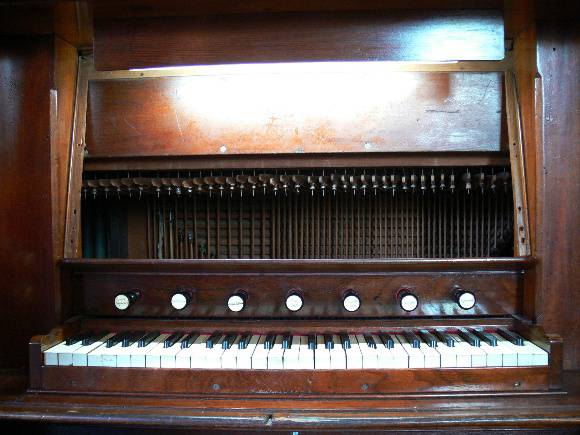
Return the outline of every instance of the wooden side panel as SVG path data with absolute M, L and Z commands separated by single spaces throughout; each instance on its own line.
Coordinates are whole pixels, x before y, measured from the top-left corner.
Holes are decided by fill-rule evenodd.
M 54 275 L 51 188 L 50 90 L 52 85 L 54 37 L 36 37 L 0 38 L 0 154 L 0 264 L 2 312 L 0 326 L 4 336 L 0 343 L 0 366 L 24 366 L 27 358 L 27 343 L 33 335 L 48 331 L 55 321 L 53 283 Z
M 496 72 L 476 73 L 395 72 L 386 70 L 382 64 L 367 64 L 337 71 L 319 71 L 298 69 L 276 70 L 256 66 L 238 74 L 234 68 L 229 73 L 176 77 L 166 77 L 119 80 L 94 80 L 89 83 L 89 105 L 87 119 L 87 146 L 90 157 L 267 154 L 373 152 L 473 151 L 486 152 L 500 150 L 501 74 Z
M 360 12 L 329 12 L 217 15 L 190 17 L 125 19 L 97 21 L 95 25 L 95 62 L 98 70 L 111 70 L 162 66 L 220 64 L 235 63 L 349 60 L 411 60 L 434 61 L 463 60 L 498 60 L 504 57 L 503 36 L 503 20 L 500 11 L 484 11 Z
M 541 274 L 537 304 L 538 322 L 542 324 L 548 333 L 553 332 L 562 335 L 564 340 L 564 369 L 580 368 L 580 324 L 579 320 L 580 288 L 580 225 L 580 185 L 577 181 L 580 167 L 580 35 L 573 21 L 555 21 L 538 24 L 538 65 L 542 80 L 543 102 L 542 112 L 543 147 L 537 150 L 543 158 L 543 165 L 538 165 L 539 192 L 538 202 L 542 207 L 538 215 L 539 225 L 542 229 L 538 243 L 538 255 Z
M 51 148 L 50 152 L 52 173 L 51 175 L 52 185 L 53 247 L 54 269 L 58 271 L 58 261 L 63 258 L 65 231 L 65 222 L 69 181 L 70 144 L 73 122 L 78 56 L 76 48 L 60 38 L 55 36 L 54 63 L 54 80 L 51 92 Z M 60 295 L 60 277 L 57 272 L 54 288 L 56 301 L 55 307 L 60 321 L 67 317 L 68 298 Z

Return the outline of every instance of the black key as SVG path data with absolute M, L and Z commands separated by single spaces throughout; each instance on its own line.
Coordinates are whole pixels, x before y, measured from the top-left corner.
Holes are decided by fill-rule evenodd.
M 247 332 L 243 334 L 238 343 L 238 348 L 241 349 L 246 349 L 251 339 L 252 335 L 251 333 Z
M 308 336 L 308 349 L 311 350 L 316 350 L 317 346 L 317 341 L 316 336 L 315 334 L 311 334 L 309 335 Z
M 84 332 L 72 336 L 66 339 L 65 342 L 66 345 L 69 346 L 73 345 L 91 336 L 93 332 Z
M 460 329 L 458 333 L 458 335 L 472 346 L 476 347 L 480 347 L 480 342 L 479 338 L 470 332 L 464 329 Z
M 421 330 L 420 332 L 420 336 L 429 347 L 436 348 L 437 346 L 437 339 L 433 334 L 426 330 Z
M 122 342 L 124 338 L 130 333 L 126 331 L 117 334 L 107 340 L 106 345 L 107 348 L 110 348 Z
M 497 346 L 497 338 L 490 334 L 484 331 L 475 329 L 473 329 L 469 330 L 481 340 L 486 343 L 490 346 L 494 347 Z
M 332 334 L 324 334 L 324 336 L 325 348 L 330 350 L 334 348 L 334 343 Z
M 454 347 L 455 345 L 455 339 L 445 332 L 440 330 L 436 330 L 434 335 L 438 338 L 449 347 Z
M 223 334 L 220 332 L 215 332 L 207 339 L 206 344 L 206 348 L 213 348 L 214 344 L 215 344 L 219 341 Z
M 386 348 L 390 349 L 394 348 L 394 340 L 392 336 L 390 334 L 386 333 L 378 333 L 379 337 L 381 341 Z
M 408 343 L 412 345 L 413 348 L 420 348 L 421 339 L 413 332 L 411 331 L 405 331 L 403 334 Z
M 132 331 L 125 337 L 124 338 L 122 343 L 122 347 L 128 347 L 130 346 L 141 338 L 145 333 L 146 332 L 140 331 Z
M 368 347 L 376 349 L 377 347 L 376 341 L 374 339 L 370 334 L 364 334 L 363 336 L 366 342 Z
M 197 333 L 189 333 L 181 340 L 180 345 L 182 349 L 191 347 L 191 346 L 199 336 L 199 334 Z
M 264 348 L 267 349 L 272 349 L 274 345 L 276 338 L 276 334 L 268 334 L 266 337 L 264 344 Z
M 287 333 L 283 335 L 282 348 L 285 349 L 290 349 L 292 344 L 293 337 L 292 336 L 290 333 Z
M 153 331 L 148 333 L 139 339 L 138 343 L 138 347 L 140 348 L 148 346 L 149 344 L 159 337 L 160 333 L 161 332 L 155 331 Z
M 108 335 L 108 332 L 103 331 L 91 335 L 86 337 L 82 340 L 82 345 L 84 346 L 88 346 L 94 343 L 99 340 L 100 340 L 107 335 Z
M 349 336 L 345 333 L 341 333 L 340 335 L 341 345 L 342 343 L 342 348 L 346 350 L 351 348 L 351 344 Z
M 176 344 L 183 335 L 184 334 L 180 332 L 176 332 L 167 337 L 164 341 L 164 348 L 169 348 Z
M 222 349 L 230 349 L 236 339 L 238 335 L 239 334 L 234 333 L 233 334 L 229 334 L 225 336 L 224 340 L 222 342 Z
M 523 346 L 524 344 L 524 340 L 522 337 L 515 333 L 506 329 L 501 328 L 497 330 L 497 333 L 507 340 L 513 343 L 514 345 L 519 346 Z

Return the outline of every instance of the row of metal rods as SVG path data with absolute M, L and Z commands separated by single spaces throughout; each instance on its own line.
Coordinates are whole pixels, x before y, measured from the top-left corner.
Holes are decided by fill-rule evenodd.
M 463 192 L 458 194 L 421 195 L 411 194 L 400 195 L 356 196 L 340 193 L 335 196 L 310 195 L 269 196 L 245 200 L 205 196 L 148 198 L 147 208 L 148 254 L 150 258 L 363 258 L 432 258 L 487 257 L 497 255 L 498 245 L 503 243 L 502 234 L 510 234 L 512 222 L 512 203 L 511 192 L 484 193 L 476 192 L 469 194 Z

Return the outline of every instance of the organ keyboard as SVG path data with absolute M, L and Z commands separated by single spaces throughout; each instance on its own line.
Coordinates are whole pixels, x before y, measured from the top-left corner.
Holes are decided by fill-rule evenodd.
M 374 369 L 544 366 L 548 366 L 548 353 L 534 344 L 505 329 L 489 330 L 464 328 L 457 330 L 411 330 L 394 333 L 338 334 L 309 335 L 277 334 L 262 335 L 258 334 L 216 333 L 211 334 L 143 332 L 130 331 L 116 333 L 84 333 L 68 339 L 44 351 L 44 364 L 50 366 L 132 367 L 160 368 L 285 370 Z M 485 337 L 480 342 L 479 336 Z

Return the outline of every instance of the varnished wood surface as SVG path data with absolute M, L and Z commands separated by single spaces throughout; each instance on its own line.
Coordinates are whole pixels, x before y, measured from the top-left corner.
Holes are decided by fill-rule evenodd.
M 5 340 L 0 340 L 0 366 L 24 366 L 27 360 L 26 343 L 31 335 L 47 330 L 55 324 L 55 299 L 53 284 L 56 271 L 53 261 L 53 235 L 51 183 L 51 130 L 50 119 L 51 111 L 50 90 L 53 83 L 53 37 L 47 36 L 31 37 L 0 37 L 2 60 L 0 67 L 0 182 L 0 275 L 3 283 L 0 287 L 1 310 L 0 327 L 6 334 Z
M 336 154 L 310 154 L 306 160 L 302 154 L 288 154 L 266 155 L 253 154 L 232 156 L 144 157 L 140 158 L 132 157 L 102 158 L 87 156 L 83 167 L 88 171 L 157 170 L 185 170 L 190 171 L 200 169 L 215 168 L 215 170 L 245 168 L 267 169 L 298 168 L 318 168 L 327 167 L 332 168 L 373 167 L 395 167 L 410 166 L 414 167 L 445 166 L 502 166 L 509 167 L 509 157 L 504 153 L 491 152 L 487 153 L 469 152 L 461 153 L 443 152 L 435 154 L 406 152 L 402 153 L 383 153 L 361 154 L 344 153 Z
M 567 372 L 564 377 L 566 394 L 542 395 L 531 393 L 526 395 L 498 394 L 470 394 L 458 396 L 440 395 L 427 395 L 423 397 L 410 397 L 404 394 L 389 398 L 345 399 L 288 398 L 275 400 L 214 397 L 210 398 L 128 397 L 120 395 L 31 394 L 3 391 L 0 396 L 0 418 L 15 421 L 27 421 L 124 426 L 179 428 L 200 428 L 249 430 L 253 429 L 286 430 L 373 430 L 431 429 L 488 428 L 552 428 L 580 428 L 580 372 Z
M 580 185 L 576 181 L 580 166 L 580 51 L 580 38 L 576 27 L 572 21 L 555 21 L 538 24 L 538 62 L 543 100 L 541 119 L 543 146 L 539 151 L 543 162 L 538 167 L 538 202 L 541 206 L 538 217 L 540 229 L 538 244 L 538 255 L 540 275 L 536 305 L 537 318 L 548 330 L 560 333 L 566 342 L 564 364 L 568 368 L 580 368 L 580 327 L 579 316 L 580 296 L 580 251 L 578 247 L 580 243 L 580 209 L 576 206 L 580 201 Z
M 298 397 L 317 396 L 326 397 L 351 395 L 366 396 L 406 393 L 412 394 L 439 393 L 547 391 L 548 387 L 548 367 L 512 368 L 448 369 L 354 370 L 325 370 L 319 371 L 297 370 L 284 371 L 276 370 L 208 370 L 162 369 L 157 370 L 132 368 L 56 367 L 41 367 L 41 384 L 33 387 L 31 391 L 87 392 L 103 392 L 136 395 L 142 394 L 225 396 L 229 395 L 266 396 L 279 399 L 285 395 Z
M 195 272 L 175 274 L 160 274 L 156 270 L 149 273 L 110 273 L 106 271 L 75 274 L 74 298 L 81 301 L 80 313 L 90 315 L 132 317 L 136 316 L 155 317 L 201 318 L 224 317 L 233 319 L 282 318 L 300 319 L 307 318 L 337 318 L 349 319 L 365 317 L 480 316 L 516 314 L 520 312 L 521 290 L 521 275 L 517 272 L 470 272 L 440 273 L 432 272 L 416 273 L 386 272 L 356 273 L 347 269 L 342 272 L 325 273 L 277 272 L 251 272 L 247 270 L 235 272 Z M 120 311 L 114 307 L 113 300 L 118 293 L 139 290 L 140 298 L 126 310 Z M 454 290 L 458 287 L 471 291 L 477 299 L 475 306 L 468 310 L 460 309 L 454 298 Z M 399 305 L 397 296 L 404 288 L 414 293 L 419 300 L 418 309 L 408 314 Z M 246 306 L 242 311 L 235 313 L 228 310 L 226 300 L 237 291 L 243 291 L 247 295 Z M 192 297 L 191 303 L 181 311 L 174 310 L 169 303 L 172 295 L 180 291 L 187 291 Z M 357 292 L 362 306 L 355 312 L 347 312 L 342 305 L 343 295 L 349 290 Z M 285 307 L 285 298 L 292 292 L 300 292 L 305 303 L 299 311 L 291 312 Z
M 412 60 L 435 61 L 462 60 L 497 60 L 503 58 L 503 20 L 500 11 L 399 11 L 386 13 L 381 11 L 286 12 L 236 15 L 210 15 L 198 17 L 188 17 L 99 20 L 95 22 L 94 54 L 97 70 L 108 70 L 182 65 L 331 60 Z
M 380 66 L 359 65 L 348 70 L 323 71 L 296 69 L 274 71 L 254 66 L 250 71 L 200 75 L 185 77 L 165 77 L 121 80 L 91 80 L 89 84 L 86 143 L 89 157 L 120 157 L 263 154 L 413 152 L 485 152 L 498 151 L 502 148 L 500 122 L 502 110 L 501 73 L 449 72 L 391 72 L 382 70 Z
M 499 10 L 502 6 L 502 0 L 415 0 L 411 5 L 405 2 L 397 1 L 386 2 L 381 0 L 287 0 L 283 1 L 255 0 L 236 2 L 228 0 L 166 0 L 161 4 L 156 0 L 96 0 L 90 2 L 96 19 L 164 17 L 206 15 L 281 12 L 349 11 L 358 10 L 376 11 L 385 10 L 393 11 L 402 10 L 431 10 L 435 9 L 446 10 L 462 9 L 471 10 Z

